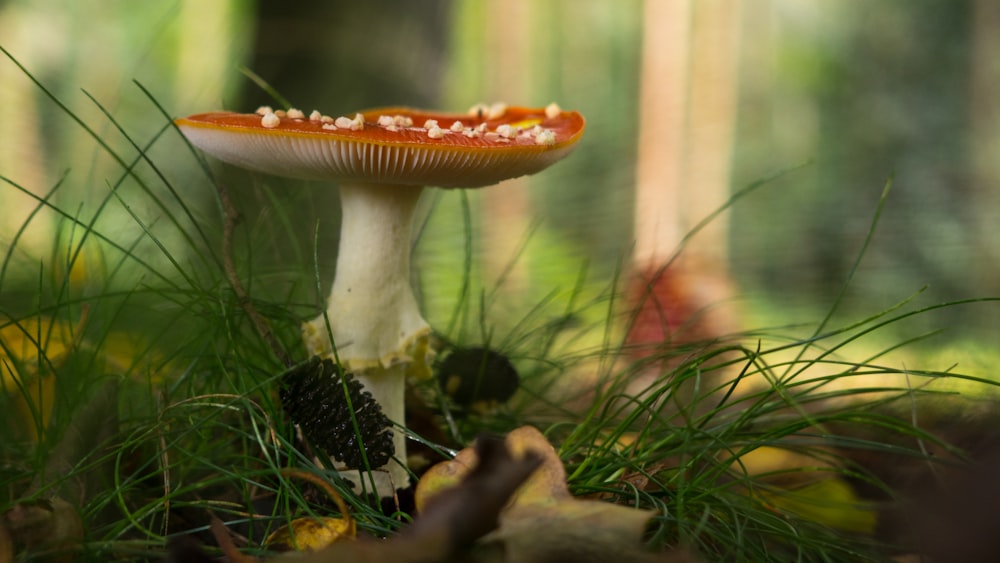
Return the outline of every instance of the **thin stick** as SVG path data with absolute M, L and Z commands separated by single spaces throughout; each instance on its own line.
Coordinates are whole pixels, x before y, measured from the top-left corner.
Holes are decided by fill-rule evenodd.
M 239 305 L 250 319 L 259 335 L 283 364 L 287 367 L 291 367 L 292 363 L 286 351 L 274 335 L 267 321 L 255 308 L 238 275 L 232 257 L 232 245 L 233 233 L 241 218 L 239 213 L 232 204 L 228 191 L 222 183 L 215 182 L 224 214 L 224 227 L 222 245 L 222 258 L 223 266 L 227 279 L 237 298 Z

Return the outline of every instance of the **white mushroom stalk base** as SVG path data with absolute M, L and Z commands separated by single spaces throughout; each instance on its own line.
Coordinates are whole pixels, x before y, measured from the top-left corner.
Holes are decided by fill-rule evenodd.
M 337 358 L 346 371 L 352 372 L 379 403 L 388 418 L 401 427 L 405 426 L 404 396 L 406 373 L 429 374 L 429 327 L 421 315 L 409 282 L 411 231 L 414 213 L 422 188 L 415 186 L 386 185 L 374 183 L 344 183 L 340 188 L 342 207 L 341 238 L 334 282 L 328 302 L 327 313 L 303 325 L 303 337 L 310 355 L 333 357 L 335 345 Z M 372 476 L 383 483 L 376 490 L 381 497 L 391 496 L 395 489 L 408 487 L 405 435 L 398 429 L 394 429 L 395 459 L 384 468 L 373 468 Z M 347 477 L 356 482 L 358 475 L 355 471 Z

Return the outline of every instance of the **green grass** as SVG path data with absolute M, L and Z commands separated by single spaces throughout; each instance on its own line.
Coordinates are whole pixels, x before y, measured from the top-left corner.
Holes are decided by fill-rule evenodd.
M 0 513 L 31 500 L 59 497 L 77 507 L 85 529 L 80 548 L 92 559 L 157 559 L 169 537 L 190 534 L 207 537 L 209 515 L 218 516 L 256 547 L 274 529 L 300 514 L 329 515 L 334 508 L 306 485 L 284 478 L 281 469 L 293 467 L 324 476 L 311 453 L 301 447 L 277 400 L 277 382 L 288 360 L 305 360 L 298 325 L 318 312 L 321 278 L 315 232 L 298 232 L 301 219 L 264 178 L 223 175 L 185 144 L 153 93 L 137 83 L 136 91 L 162 119 L 153 134 L 138 135 L 101 107 L 106 123 L 88 125 L 38 83 L 56 108 L 90 134 L 95 152 L 117 166 L 117 176 L 106 178 L 100 200 L 82 209 L 58 198 L 65 183 L 81 181 L 71 170 L 43 196 L 7 248 L 0 269 L 0 330 L 4 331 L 5 376 L 0 411 L 7 413 L 0 435 Z M 482 289 L 474 282 L 471 246 L 466 246 L 457 291 L 440 336 L 457 344 L 488 344 L 512 358 L 523 376 L 523 389 L 512 402 L 491 415 L 459 417 L 432 383 L 420 387 L 439 432 L 435 437 L 416 436 L 447 456 L 482 431 L 505 432 L 526 424 L 538 425 L 560 452 L 573 493 L 657 511 L 646 536 L 652 549 L 684 545 L 708 561 L 849 561 L 886 559 L 894 550 L 868 534 L 843 532 L 870 513 L 833 506 L 841 530 L 795 514 L 779 496 L 788 482 L 810 482 L 817 474 L 883 493 L 880 503 L 894 497 L 881 468 L 859 463 L 861 451 L 926 467 L 932 450 L 962 454 L 935 434 L 932 417 L 945 417 L 957 389 L 975 397 L 993 394 L 994 381 L 944 368 L 924 369 L 889 358 L 909 348 L 920 348 L 913 361 L 931 361 L 929 335 L 898 337 L 892 333 L 909 319 L 941 307 L 986 306 L 991 299 L 920 307 L 913 298 L 860 320 L 839 323 L 841 293 L 812 325 L 761 329 L 636 360 L 622 342 L 629 315 L 622 312 L 618 279 L 597 283 L 585 263 L 572 270 L 569 285 L 541 289 L 532 305 L 510 315 L 497 288 Z M 371 504 L 335 482 L 365 534 L 392 535 L 411 517 Z M 255 192 L 268 202 L 265 212 L 227 224 L 227 200 L 216 187 L 235 181 L 256 182 Z M 22 255 L 17 238 L 42 213 L 59 219 L 50 259 Z M 799 462 L 755 474 L 739 469 L 761 447 L 799 452 Z M 33 194 L 0 172 L 4 190 Z M 103 219 L 111 211 L 130 220 L 129 230 Z M 204 194 L 201 206 L 186 199 L 191 183 Z M 165 145 L 174 155 L 157 161 L 148 155 Z M 738 193 L 729 204 L 767 184 L 765 180 Z M 828 498 L 812 499 L 813 510 L 830 509 Z

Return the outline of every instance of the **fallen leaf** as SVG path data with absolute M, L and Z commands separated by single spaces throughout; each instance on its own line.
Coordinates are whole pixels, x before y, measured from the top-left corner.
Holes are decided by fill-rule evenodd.
M 148 349 L 135 334 L 119 331 L 112 331 L 102 336 L 99 348 L 83 337 L 89 310 L 83 306 L 80 318 L 74 322 L 40 316 L 21 319 L 0 316 L 0 393 L 8 397 L 11 405 L 10 412 L 3 414 L 3 423 L 34 440 L 38 439 L 38 431 L 48 427 L 57 395 L 57 371 L 73 354 L 84 351 L 100 360 L 102 369 L 96 369 L 95 373 L 124 375 L 131 373 L 141 374 L 144 382 L 159 383 L 166 371 L 165 363 L 160 355 Z
M 874 535 L 878 517 L 877 507 L 860 499 L 848 483 L 838 477 L 829 477 L 794 489 L 787 490 L 776 488 L 756 490 L 754 494 L 764 502 L 766 506 L 780 513 L 788 514 L 842 531 L 868 535 Z
M 9 538 L 14 545 L 33 555 L 46 554 L 45 560 L 51 562 L 74 561 L 83 537 L 83 522 L 75 508 L 67 502 L 57 497 L 46 500 L 19 503 L 3 513 L 0 522 L 9 534 Z
M 878 522 L 878 510 L 873 504 L 864 502 L 846 480 L 840 476 L 840 470 L 831 460 L 829 452 L 802 452 L 780 447 L 762 446 L 733 457 L 720 459 L 729 464 L 731 473 L 737 477 L 754 479 L 758 484 L 746 491 L 760 500 L 771 510 L 814 522 L 837 530 L 859 534 L 874 535 Z
M 264 544 L 267 548 L 282 551 L 317 551 L 327 547 L 335 542 L 353 538 L 351 521 L 342 518 L 328 517 L 304 517 L 295 519 L 288 524 L 277 529 L 266 538 Z
M 349 542 L 337 542 L 321 551 L 294 554 L 296 563 L 425 563 L 462 560 L 472 563 L 485 560 L 469 557 L 468 549 L 483 535 L 497 527 L 499 513 L 515 490 L 540 465 L 540 458 L 530 454 L 515 460 L 502 440 L 485 438 L 476 441 L 477 458 L 484 461 L 470 470 L 461 483 L 437 494 L 410 526 L 386 541 L 364 540 Z M 218 544 L 231 562 L 241 563 L 260 561 L 239 552 L 221 521 L 213 520 L 212 530 Z M 204 554 L 192 548 L 189 542 L 175 541 L 168 546 L 169 554 L 168 561 L 196 561 Z M 286 556 L 277 556 L 274 560 L 281 560 Z
M 430 498 L 420 498 L 418 507 L 419 516 L 413 525 L 404 534 L 414 537 L 441 535 L 438 530 L 448 530 L 445 550 L 452 553 L 468 548 L 475 541 L 498 526 L 504 507 L 513 501 L 513 497 L 544 468 L 544 458 L 535 451 L 513 452 L 509 441 L 488 437 L 480 437 L 473 448 L 467 448 L 461 451 L 472 458 L 471 465 L 460 465 L 463 469 L 455 485 L 446 489 L 440 489 Z M 431 472 L 452 462 L 445 462 L 430 468 Z
M 542 465 L 514 493 L 511 503 L 517 503 L 522 496 L 539 498 L 552 491 L 551 482 L 563 482 L 563 490 L 553 492 L 564 498 L 571 496 L 565 485 L 565 473 L 561 461 L 553 448 L 537 430 L 532 427 L 523 427 L 509 433 L 504 441 L 506 448 L 515 459 L 524 458 L 527 451 L 531 451 L 542 458 Z M 414 498 L 418 512 L 422 513 L 426 510 L 428 501 L 441 492 L 456 486 L 480 464 L 479 455 L 476 447 L 469 447 L 460 451 L 453 460 L 440 463 L 430 468 L 421 478 L 417 484 Z M 530 449 L 532 445 L 541 447 Z
M 14 549 L 13 542 L 4 522 L 0 522 L 0 563 L 9 563 L 13 561 L 14 555 Z
M 694 562 L 686 552 L 652 554 L 642 548 L 641 535 L 652 512 L 596 501 L 577 500 L 569 493 L 561 460 L 539 431 L 526 427 L 514 431 L 504 439 L 482 437 L 455 458 L 431 469 L 419 488 L 420 511 L 412 525 L 385 541 L 337 542 L 322 551 L 275 557 L 279 561 L 292 556 L 297 563 L 423 563 L 461 561 L 468 563 L 534 563 L 620 561 L 632 563 L 669 563 Z M 239 553 L 221 522 L 215 520 L 212 527 L 220 547 L 231 562 L 259 561 Z M 181 561 L 181 544 L 174 544 L 171 561 Z M 190 560 L 197 560 L 198 552 L 185 551 Z
M 515 492 L 506 508 L 500 514 L 499 529 L 483 538 L 484 545 L 494 547 L 493 560 L 511 562 L 534 561 L 638 561 L 653 560 L 654 556 L 643 549 L 641 540 L 646 525 L 655 512 L 598 501 L 575 499 L 567 487 L 565 470 L 555 450 L 537 429 L 526 426 L 515 430 L 507 435 L 505 443 L 516 460 L 529 454 L 540 456 L 543 464 Z M 475 450 L 467 448 L 459 453 L 454 460 L 436 465 L 429 470 L 418 483 L 415 496 L 418 510 L 431 509 L 435 498 L 446 493 L 479 463 Z
M 11 418 L 7 423 L 14 427 L 22 427 L 33 438 L 37 438 L 37 429 L 47 426 L 55 399 L 55 371 L 65 360 L 69 352 L 78 342 L 80 326 L 74 327 L 66 322 L 54 322 L 46 318 L 32 318 L 16 321 L 8 317 L 0 331 L 0 390 L 12 399 Z
M 291 468 L 285 468 L 280 472 L 286 477 L 306 480 L 319 488 L 336 504 L 342 517 L 303 517 L 294 519 L 287 525 L 281 527 L 267 537 L 264 542 L 265 547 L 282 551 L 319 551 L 339 541 L 354 540 L 357 534 L 356 522 L 350 514 L 348 506 L 336 490 L 326 481 L 314 474 Z

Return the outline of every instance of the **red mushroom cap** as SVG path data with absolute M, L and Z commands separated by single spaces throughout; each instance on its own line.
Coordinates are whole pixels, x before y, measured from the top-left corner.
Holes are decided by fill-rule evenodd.
M 220 160 L 245 168 L 275 175 L 315 180 L 347 180 L 451 188 L 484 186 L 540 171 L 569 154 L 583 134 L 586 122 L 578 112 L 553 109 L 508 107 L 503 115 L 492 119 L 480 112 L 476 114 L 452 114 L 397 107 L 368 110 L 358 114 L 361 119 L 341 118 L 335 121 L 353 126 L 337 126 L 331 118 L 281 117 L 223 112 L 203 113 L 175 120 L 177 125 L 192 144 Z

